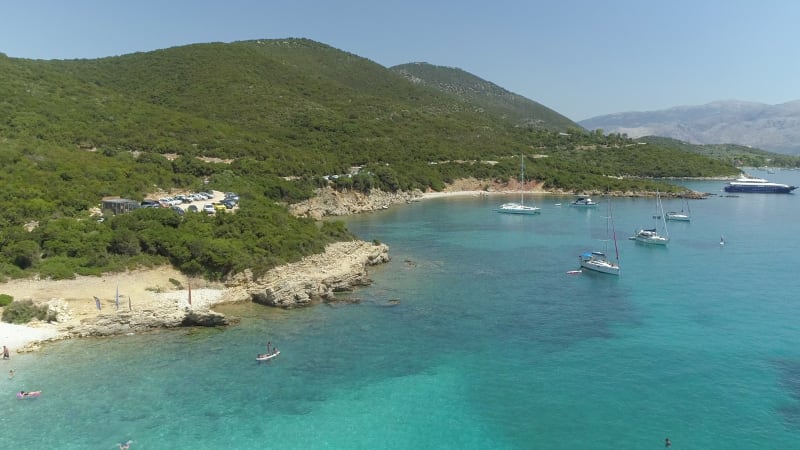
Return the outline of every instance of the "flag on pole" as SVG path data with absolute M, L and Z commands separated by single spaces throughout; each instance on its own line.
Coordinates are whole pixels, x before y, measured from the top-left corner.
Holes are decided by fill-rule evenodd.
M 188 287 L 188 304 L 191 305 L 192 305 L 191 290 L 191 286 L 190 282 L 187 283 Z
M 119 285 L 117 285 L 116 292 L 116 306 L 117 312 L 119 309 Z
M 93 296 L 94 300 L 95 300 L 96 306 L 98 310 L 101 310 L 101 305 L 99 297 Z
M 132 307 L 131 298 L 129 295 L 129 311 L 132 311 Z

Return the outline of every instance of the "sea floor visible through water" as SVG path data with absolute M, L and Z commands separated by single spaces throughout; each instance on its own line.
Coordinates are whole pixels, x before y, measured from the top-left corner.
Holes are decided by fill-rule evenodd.
M 513 216 L 493 212 L 503 199 L 496 196 L 433 199 L 345 219 L 358 238 L 389 243 L 392 262 L 369 269 L 373 284 L 343 295 L 350 301 L 296 310 L 277 310 L 250 304 L 225 305 L 222 312 L 242 318 L 240 324 L 229 328 L 164 331 L 115 338 L 69 340 L 0 363 L 18 375 L 0 382 L 0 398 L 5 412 L 0 419 L 0 448 L 115 449 L 117 442 L 132 440 L 131 450 L 174 448 L 209 449 L 374 449 L 620 449 L 663 448 L 668 437 L 674 449 L 735 449 L 795 448 L 800 440 L 800 306 L 792 292 L 796 284 L 794 236 L 800 213 L 798 195 L 723 195 L 721 182 L 689 182 L 689 187 L 716 195 L 691 202 L 692 222 L 667 222 L 670 243 L 666 248 L 645 246 L 627 239 L 638 228 L 654 226 L 654 198 L 614 198 L 611 208 L 621 269 L 620 277 L 584 271 L 572 276 L 582 251 L 605 249 L 607 198 L 598 197 L 599 208 L 577 209 L 566 206 L 573 197 L 530 195 L 530 201 L 543 209 L 538 216 Z M 269 339 L 282 353 L 267 364 L 254 361 Z M 780 171 L 769 179 L 798 184 L 800 172 Z M 43 390 L 39 399 L 16 400 L 18 390 Z M 679 200 L 664 200 L 666 209 L 681 207 Z

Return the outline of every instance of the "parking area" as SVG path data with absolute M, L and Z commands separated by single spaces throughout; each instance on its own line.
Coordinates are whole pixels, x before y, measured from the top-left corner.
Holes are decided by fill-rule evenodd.
M 169 197 L 162 197 L 157 200 L 149 199 L 142 203 L 144 207 L 167 207 L 172 208 L 181 213 L 190 212 L 194 212 L 212 214 L 223 211 L 231 211 L 238 208 L 238 197 L 235 193 L 210 190 L 210 191 L 182 194 Z

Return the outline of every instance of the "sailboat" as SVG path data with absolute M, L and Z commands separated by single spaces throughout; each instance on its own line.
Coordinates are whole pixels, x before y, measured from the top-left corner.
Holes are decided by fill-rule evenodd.
M 618 276 L 620 272 L 619 261 L 619 253 L 613 223 L 613 218 L 611 211 L 610 200 L 608 203 L 608 211 L 606 227 L 606 239 L 604 239 L 604 252 L 593 251 L 584 253 L 579 256 L 579 263 L 582 268 L 599 272 Z M 615 254 L 615 262 L 610 261 L 607 256 L 608 250 L 608 241 L 613 238 Z
M 541 213 L 540 208 L 533 206 L 524 205 L 524 155 L 521 155 L 521 173 L 520 177 L 521 193 L 520 203 L 512 202 L 502 204 L 496 211 L 500 213 L 511 214 L 532 215 Z
M 691 215 L 688 201 L 684 198 L 682 198 L 681 211 L 679 212 L 671 211 L 666 213 L 666 220 L 679 221 L 683 221 L 687 222 L 691 220 Z M 684 205 L 686 209 L 684 211 Z
M 656 221 L 657 224 L 660 219 L 662 221 L 664 230 L 664 236 L 660 235 L 657 230 L 657 226 L 649 229 L 639 229 L 631 239 L 647 244 L 658 245 L 667 245 L 669 238 L 666 224 L 666 220 L 661 201 L 659 192 L 657 191 L 656 199 L 657 213 L 653 217 Z

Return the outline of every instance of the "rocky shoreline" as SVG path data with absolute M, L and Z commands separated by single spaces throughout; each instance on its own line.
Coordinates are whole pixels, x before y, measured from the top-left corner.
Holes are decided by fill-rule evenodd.
M 276 267 L 258 278 L 250 271 L 236 275 L 224 283 L 193 291 L 194 300 L 190 305 L 188 289 L 172 289 L 165 293 L 162 285 L 150 293 L 137 293 L 136 307 L 108 312 L 94 311 L 93 304 L 86 306 L 86 298 L 91 298 L 93 288 L 84 288 L 72 295 L 84 298 L 79 301 L 68 301 L 62 287 L 57 291 L 62 297 L 43 298 L 44 294 L 26 296 L 16 294 L 12 283 L 0 284 L 0 293 L 10 294 L 16 299 L 32 299 L 38 303 L 46 303 L 58 320 L 53 324 L 35 324 L 25 329 L 29 332 L 23 340 L 18 337 L 23 333 L 10 331 L 9 324 L 0 323 L 0 340 L 13 342 L 15 333 L 22 344 L 14 347 L 17 351 L 35 350 L 40 342 L 76 337 L 122 335 L 155 329 L 191 326 L 225 326 L 237 321 L 212 310 L 214 304 L 249 301 L 273 307 L 292 308 L 336 301 L 337 293 L 352 291 L 355 287 L 369 284 L 368 267 L 390 261 L 386 244 L 351 241 L 330 244 L 323 253 L 309 256 L 298 262 Z M 331 216 L 342 216 L 389 209 L 392 205 L 445 196 L 506 194 L 517 193 L 522 187 L 514 179 L 502 184 L 473 179 L 462 179 L 450 184 L 441 192 L 425 192 L 420 191 L 389 193 L 375 189 L 368 194 L 357 192 L 339 192 L 330 188 L 318 189 L 314 198 L 288 206 L 290 212 L 296 216 L 319 220 Z M 604 194 L 599 192 L 548 192 L 539 184 L 529 184 L 525 191 L 538 194 L 582 195 L 597 196 Z M 641 196 L 645 193 L 615 192 L 613 196 Z M 704 198 L 707 194 L 693 192 L 683 195 L 690 198 Z M 28 284 L 59 283 L 46 280 L 28 280 Z M 174 277 L 183 277 L 172 269 L 168 269 Z M 102 283 L 115 276 L 97 279 Z M 166 269 L 153 269 L 161 273 Z
M 237 319 L 227 317 L 213 310 L 215 304 L 251 301 L 270 306 L 285 308 L 303 307 L 321 302 L 334 301 L 337 293 L 352 291 L 355 287 L 371 284 L 367 268 L 390 261 L 388 245 L 357 240 L 329 244 L 323 253 L 307 257 L 298 262 L 276 267 L 260 277 L 253 277 L 251 272 L 240 274 L 219 285 L 212 284 L 189 290 L 189 286 L 168 290 L 164 288 L 164 281 L 174 282 L 181 275 L 170 268 L 153 269 L 127 274 L 122 284 L 125 288 L 116 300 L 103 300 L 102 309 L 98 310 L 91 299 L 94 292 L 110 287 L 108 281 L 119 281 L 119 276 L 83 277 L 77 280 L 21 280 L 0 285 L 0 292 L 11 294 L 16 299 L 30 299 L 37 303 L 45 304 L 56 319 L 53 323 L 33 323 L 24 327 L 25 333 L 20 333 L 20 326 L 0 322 L 0 340 L 18 353 L 37 350 L 41 343 L 75 337 L 110 336 L 144 332 L 148 330 L 192 326 L 223 326 L 236 323 Z M 134 296 L 131 283 L 140 283 L 139 289 Z M 122 307 L 115 307 L 119 298 Z

